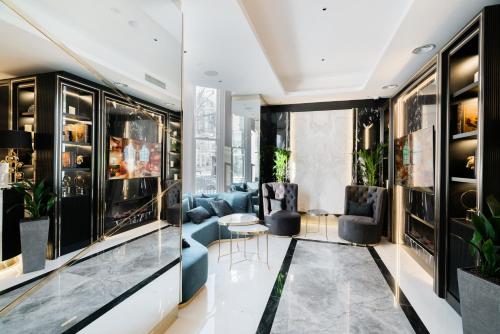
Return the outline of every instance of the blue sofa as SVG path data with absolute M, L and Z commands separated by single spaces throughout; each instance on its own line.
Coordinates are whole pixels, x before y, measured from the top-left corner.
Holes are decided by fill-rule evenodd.
M 182 303 L 187 302 L 206 283 L 208 276 L 208 245 L 218 240 L 219 233 L 218 226 L 218 221 L 219 217 L 215 216 L 205 219 L 201 224 L 195 224 L 189 221 L 189 217 L 185 214 L 189 210 L 200 205 L 197 201 L 197 198 L 213 198 L 226 200 L 232 208 L 235 213 L 252 213 L 252 207 L 251 194 L 246 192 L 232 192 L 209 195 L 201 195 L 185 194 L 182 201 L 183 221 L 183 227 L 182 229 L 183 237 L 191 246 L 182 250 Z M 230 237 L 229 232 L 225 226 L 221 230 L 221 238 L 226 239 Z

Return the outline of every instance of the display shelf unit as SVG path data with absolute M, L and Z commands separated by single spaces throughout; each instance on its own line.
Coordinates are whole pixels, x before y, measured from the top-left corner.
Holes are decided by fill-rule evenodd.
M 36 160 L 35 145 L 36 119 L 36 110 L 37 106 L 36 101 L 36 78 L 31 77 L 12 81 L 12 90 L 13 96 L 11 96 L 13 114 L 12 121 L 12 128 L 23 131 L 30 132 L 32 136 L 32 151 L 24 150 L 19 150 L 18 152 L 19 160 L 24 164 L 20 169 L 23 175 L 23 178 L 30 179 L 31 181 L 35 181 L 35 172 Z
M 500 71 L 500 48 L 497 35 L 500 31 L 500 6 L 487 7 L 447 44 L 440 53 L 440 60 L 442 68 L 441 83 L 441 121 L 445 130 L 441 134 L 443 167 L 440 187 L 446 190 L 440 201 L 440 218 L 444 223 L 440 228 L 440 243 L 444 245 L 443 251 L 439 253 L 439 295 L 445 298 L 456 311 L 460 312 L 460 295 L 458 285 L 457 268 L 475 266 L 477 259 L 470 254 L 468 244 L 463 240 L 470 240 L 474 227 L 465 219 L 467 210 L 472 209 L 480 211 L 486 211 L 485 197 L 491 194 L 499 196 L 497 186 L 500 182 L 500 177 L 497 171 L 500 159 L 496 152 L 500 138 L 500 132 L 497 127 L 497 120 L 500 116 L 500 102 L 498 98 Z
M 181 159 L 182 151 L 182 131 L 180 118 L 173 115 L 170 115 L 168 122 L 168 148 L 167 146 L 168 154 L 168 180 L 180 180 L 182 173 Z
M 439 222 L 434 213 L 437 200 L 435 193 L 435 172 L 427 172 L 427 186 L 423 188 L 418 185 L 410 184 L 409 177 L 414 169 L 412 159 L 403 157 L 403 150 L 396 146 L 401 144 L 400 139 L 426 129 L 434 136 L 437 120 L 438 107 L 437 103 L 438 89 L 438 73 L 437 58 L 435 57 L 414 76 L 408 83 L 391 101 L 391 112 L 392 136 L 394 140 L 389 147 L 391 151 L 391 158 L 393 187 L 392 192 L 392 241 L 404 244 L 405 248 L 413 259 L 421 265 L 431 276 L 435 276 L 435 256 L 437 247 L 436 238 L 436 232 Z M 436 161 L 435 157 L 439 153 L 433 137 L 430 147 L 425 148 L 435 153 L 426 158 Z M 432 167 L 436 170 L 436 162 Z

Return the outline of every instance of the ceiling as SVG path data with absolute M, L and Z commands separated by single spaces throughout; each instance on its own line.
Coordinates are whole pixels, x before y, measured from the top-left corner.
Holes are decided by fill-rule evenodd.
M 0 79 L 43 72 L 64 70 L 94 81 L 101 80 L 92 72 L 95 70 L 110 83 L 118 83 L 119 90 L 171 109 L 179 110 L 181 97 L 182 55 L 182 16 L 180 10 L 174 1 L 156 0 L 143 0 L 139 2 L 132 0 L 83 0 L 77 1 L 41 0 L 9 0 L 32 25 L 22 19 L 3 4 L 0 4 L 0 33 L 2 37 L 2 46 L 0 50 Z M 146 80 L 146 74 L 161 82 L 160 87 Z M 33 27 L 39 28 L 45 35 L 59 43 L 63 48 L 59 47 Z M 94 70 L 88 71 L 87 64 Z
M 485 6 L 500 3 L 500 0 L 358 0 L 354 1 L 326 0 L 218 0 L 216 6 L 211 1 L 183 0 L 186 78 L 193 84 L 224 88 L 238 94 L 260 94 L 267 104 L 282 104 L 385 97 L 394 95 L 398 88 L 382 89 L 386 85 L 403 86 L 410 77 L 436 54 L 440 48 Z M 438 47 L 430 53 L 417 55 L 411 52 L 414 48 L 430 43 Z M 208 76 L 205 71 L 213 71 Z

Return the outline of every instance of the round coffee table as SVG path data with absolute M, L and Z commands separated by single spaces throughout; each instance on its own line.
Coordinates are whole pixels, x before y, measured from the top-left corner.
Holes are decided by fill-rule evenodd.
M 257 242 L 257 257 L 260 261 L 260 250 L 259 241 L 262 234 L 266 234 L 266 264 L 269 268 L 268 257 L 268 242 L 269 236 L 268 232 L 269 228 L 267 226 L 259 224 L 255 224 L 251 225 L 232 225 L 228 227 L 230 234 L 230 269 L 232 268 L 233 262 L 232 256 L 233 252 L 232 242 L 233 238 L 232 237 L 233 233 L 237 233 L 237 235 L 245 235 L 244 242 L 244 260 L 239 261 L 234 264 L 248 260 L 247 258 L 246 243 L 246 236 L 256 236 Z
M 227 226 L 228 228 L 231 226 L 244 226 L 253 225 L 259 223 L 259 218 L 252 214 L 239 213 L 228 215 L 219 218 L 218 223 L 218 228 L 219 236 L 218 240 L 219 248 L 218 263 L 220 258 L 224 256 L 231 255 L 229 254 L 221 254 L 221 226 Z
M 329 215 L 328 211 L 320 209 L 311 209 L 313 210 L 308 210 L 306 214 L 306 227 L 305 236 L 307 236 L 308 228 L 308 221 L 310 216 L 314 217 L 318 217 L 318 227 L 317 232 L 319 232 L 320 228 L 321 217 L 325 217 L 325 234 L 327 241 L 328 239 L 327 226 L 328 215 Z

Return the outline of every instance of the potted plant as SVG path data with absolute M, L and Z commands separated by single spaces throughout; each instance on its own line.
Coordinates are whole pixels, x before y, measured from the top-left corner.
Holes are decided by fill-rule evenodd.
M 370 186 L 378 186 L 378 174 L 380 165 L 383 161 L 384 155 L 385 144 L 379 144 L 373 149 L 361 149 L 357 151 L 358 158 L 360 166 L 360 175 L 365 185 Z
M 23 268 L 24 273 L 40 270 L 45 268 L 46 251 L 48 238 L 49 224 L 50 220 L 48 216 L 55 203 L 56 197 L 45 185 L 44 179 L 35 184 L 27 179 L 13 184 L 13 188 L 24 196 L 24 201 L 25 219 L 21 220 L 20 225 L 20 233 Z
M 291 152 L 285 149 L 277 148 L 276 147 L 274 154 L 274 164 L 273 168 L 275 177 L 277 182 L 279 182 L 283 183 L 287 181 L 288 177 L 288 161 L 290 157 Z
M 500 204 L 494 196 L 489 196 L 486 201 L 492 216 L 488 218 L 480 212 L 472 217 L 472 221 L 474 228 L 474 233 L 471 241 L 466 241 L 470 244 L 471 251 L 478 259 L 479 266 L 471 268 L 458 268 L 458 276 L 462 321 L 464 333 L 497 333 L 500 326 L 500 319 L 499 315 L 500 307 Z

